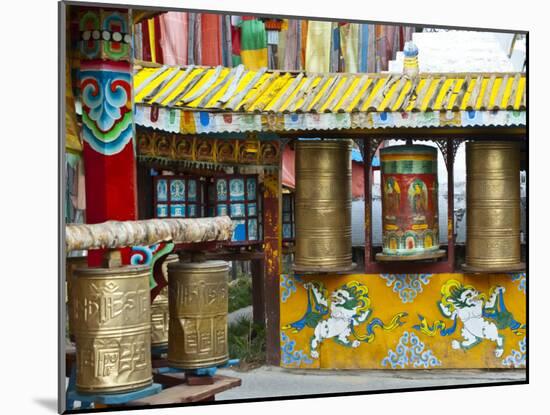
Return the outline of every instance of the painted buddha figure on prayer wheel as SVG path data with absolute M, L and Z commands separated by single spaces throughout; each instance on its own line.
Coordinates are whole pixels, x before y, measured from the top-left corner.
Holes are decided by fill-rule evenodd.
M 383 240 L 383 252 L 377 255 L 378 260 L 409 260 L 441 257 L 443 253 L 439 248 L 437 177 L 437 148 L 419 145 L 404 145 L 384 148 L 380 151 L 382 167 L 381 175 Z

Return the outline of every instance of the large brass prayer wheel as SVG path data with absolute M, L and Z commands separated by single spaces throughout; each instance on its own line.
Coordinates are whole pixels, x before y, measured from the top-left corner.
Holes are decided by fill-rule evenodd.
M 465 269 L 470 271 L 513 270 L 522 268 L 520 253 L 520 153 L 518 144 L 513 142 L 502 142 L 467 142 L 466 149 L 467 179 L 466 183 L 467 193 L 467 236 Z
M 228 306 L 228 263 L 223 261 L 206 261 L 202 262 L 176 262 L 168 265 L 169 295 L 169 312 L 170 318 L 169 329 L 168 364 L 173 367 L 184 369 L 191 369 L 216 366 L 226 363 L 228 359 L 227 322 Z
M 87 256 L 78 256 L 76 257 L 66 257 L 66 300 L 68 311 L 68 331 L 70 339 L 74 341 L 73 329 L 74 325 L 73 313 L 71 312 L 72 306 L 72 300 L 73 296 L 72 291 L 73 283 L 72 285 L 73 277 L 73 273 L 76 268 L 85 267 L 87 264 Z
M 151 330 L 152 328 L 151 343 L 152 347 L 160 347 L 168 345 L 169 323 L 168 291 L 168 286 L 165 286 L 154 299 L 151 305 Z M 168 264 L 178 262 L 179 258 L 175 253 L 167 256 L 162 265 L 162 273 L 166 281 L 168 281 L 167 268 Z
M 295 213 L 296 244 L 294 270 L 299 271 L 325 272 L 336 271 L 345 271 L 352 268 L 351 210 L 352 197 L 351 188 L 351 140 L 332 140 L 316 141 L 297 141 L 296 146 L 296 160 L 295 164 L 296 178 Z
M 423 145 L 402 145 L 388 147 L 380 149 L 381 169 L 382 216 L 383 242 L 383 251 L 375 257 L 379 260 L 391 261 L 396 260 L 411 260 L 437 258 L 445 254 L 439 247 L 438 198 L 438 175 L 437 148 Z
M 72 290 L 73 294 L 74 332 L 76 344 L 76 388 L 81 393 L 115 393 L 139 389 L 152 384 L 150 303 L 149 266 L 125 266 L 116 268 L 79 268 L 75 270 Z

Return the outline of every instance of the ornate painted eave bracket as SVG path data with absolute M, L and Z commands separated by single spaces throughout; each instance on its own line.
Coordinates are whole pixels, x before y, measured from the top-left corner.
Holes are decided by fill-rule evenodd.
M 190 219 L 156 219 L 133 221 L 109 221 L 97 224 L 76 224 L 66 225 L 66 251 L 107 248 L 111 249 L 143 245 L 151 245 L 162 242 L 171 241 L 175 243 L 194 243 L 230 240 L 233 232 L 233 223 L 228 216 Z

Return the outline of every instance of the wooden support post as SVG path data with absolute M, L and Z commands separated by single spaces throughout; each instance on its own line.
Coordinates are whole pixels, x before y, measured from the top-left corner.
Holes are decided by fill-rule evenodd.
M 448 212 L 448 223 L 447 227 L 448 235 L 448 240 L 447 261 L 450 273 L 454 269 L 455 255 L 454 221 L 454 163 L 455 155 L 454 140 L 450 139 L 446 142 L 447 148 L 447 157 L 446 161 L 447 173 Z
M 80 73 L 80 85 L 82 100 L 82 135 L 84 143 L 83 155 L 85 168 L 86 204 L 86 223 L 98 223 L 110 220 L 137 220 L 136 167 L 133 137 L 134 133 L 132 102 L 132 90 L 133 86 L 131 60 L 132 55 L 130 21 L 129 12 L 124 9 L 90 8 L 76 8 L 79 24 Z M 88 265 L 93 266 L 100 266 L 103 253 L 99 250 L 91 250 L 88 255 Z M 130 250 L 125 248 L 122 252 L 122 262 L 126 264 L 130 262 Z
M 265 297 L 264 293 L 265 267 L 265 260 L 263 259 L 255 259 L 251 260 L 252 288 L 253 322 L 265 326 L 266 322 L 265 315 Z
M 282 255 L 281 215 L 282 204 L 281 201 L 281 168 L 275 173 L 266 173 L 264 176 L 264 199 L 263 212 L 265 267 L 265 281 L 264 285 L 265 299 L 266 327 L 266 362 L 270 365 L 280 365 L 280 306 L 279 283 L 280 273 L 282 269 L 281 259 Z
M 365 251 L 364 255 L 365 271 L 367 274 L 373 258 L 372 247 L 372 195 L 371 191 L 372 187 L 372 167 L 371 148 L 372 144 L 370 139 L 365 139 L 363 148 L 364 172 L 364 190 L 365 212 Z

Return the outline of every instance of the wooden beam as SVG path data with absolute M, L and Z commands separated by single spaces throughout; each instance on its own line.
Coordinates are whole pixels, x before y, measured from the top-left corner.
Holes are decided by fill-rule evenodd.
M 282 168 L 279 168 L 277 172 L 264 175 L 264 189 L 263 212 L 265 267 L 265 280 L 264 284 L 265 300 L 266 326 L 266 364 L 278 366 L 280 363 L 280 293 L 279 280 L 282 267 L 281 258 L 282 258 L 281 213 L 282 206 L 281 199 L 281 174 Z M 282 164 L 282 157 L 279 163 Z

